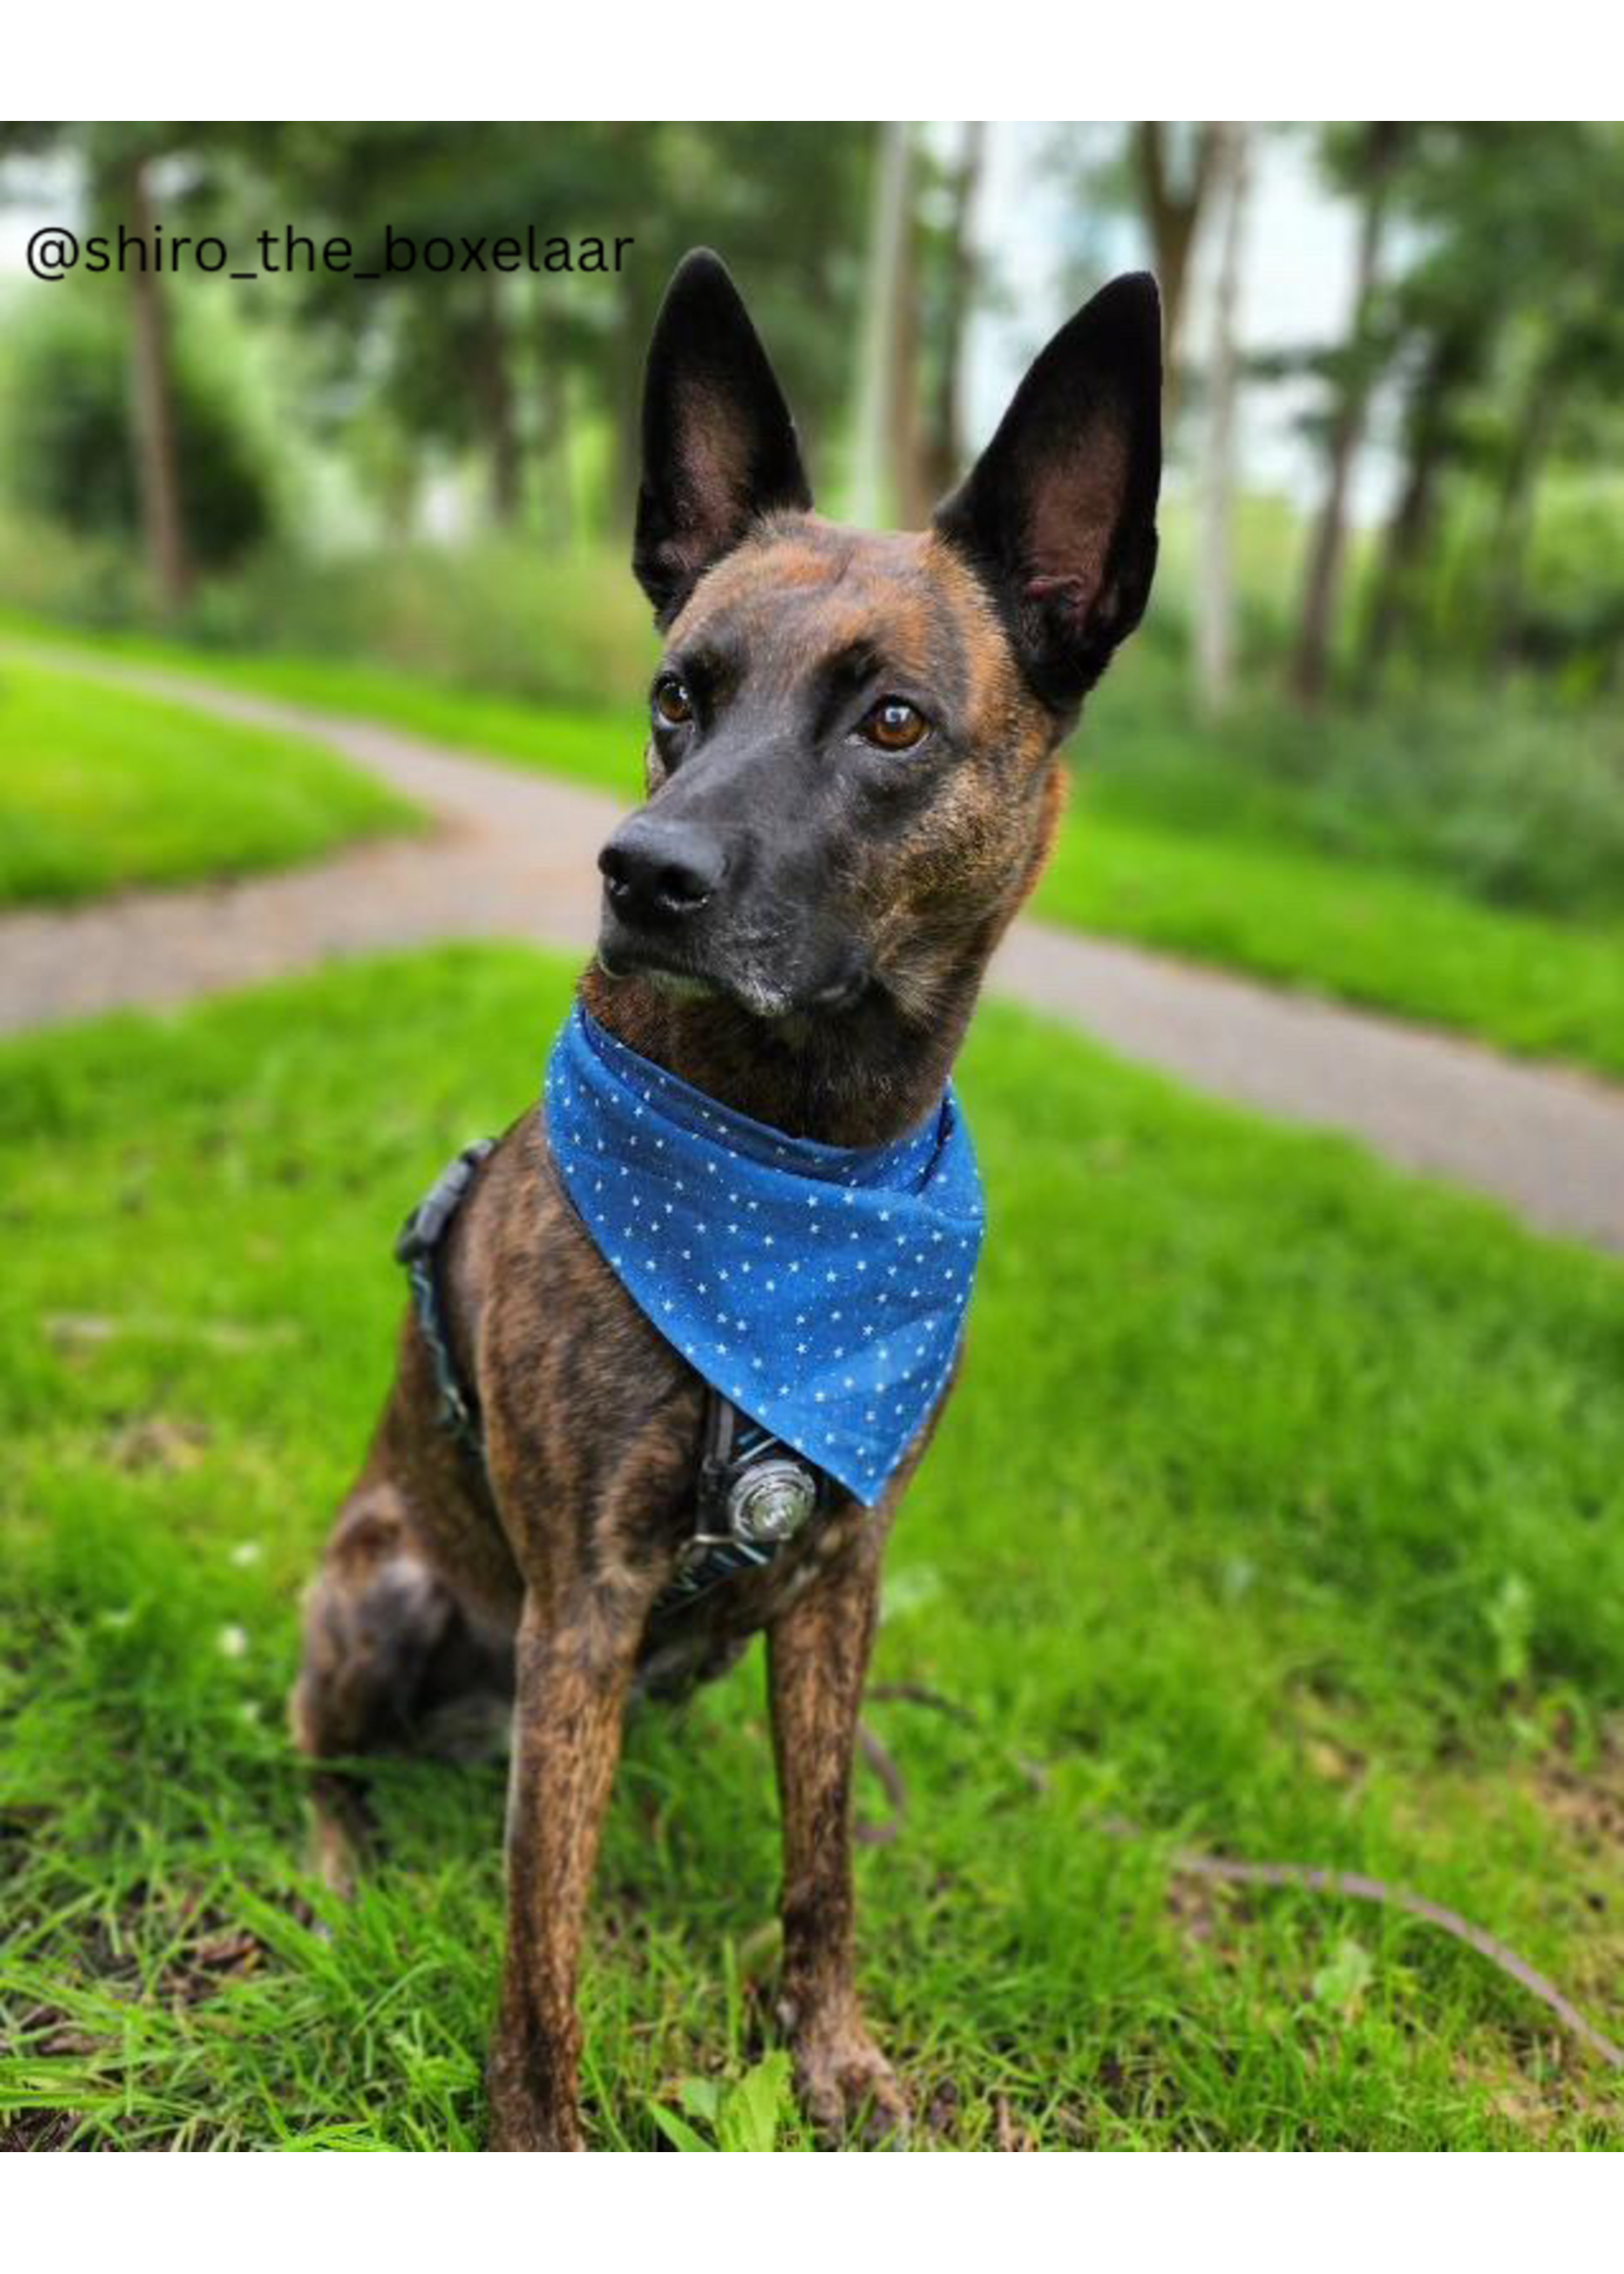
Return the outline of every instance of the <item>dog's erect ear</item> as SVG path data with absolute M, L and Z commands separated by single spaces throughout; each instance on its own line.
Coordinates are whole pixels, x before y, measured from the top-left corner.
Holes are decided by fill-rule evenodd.
M 642 417 L 643 457 L 632 566 L 663 627 L 672 619 L 705 570 L 741 541 L 755 518 L 779 508 L 809 509 L 811 500 L 793 422 L 769 361 L 728 271 L 712 252 L 690 252 L 675 271 L 656 322 L 647 361 Z
M 936 528 L 969 558 L 995 595 L 1027 676 L 1046 701 L 1063 710 L 1075 704 L 1100 674 L 1116 645 L 1135 627 L 1148 598 L 1157 551 L 1155 516 L 1161 470 L 1161 336 L 1159 293 L 1151 275 L 1124 275 L 1098 293 L 1057 334 L 1027 373 L 990 444 L 962 485 L 937 509 Z

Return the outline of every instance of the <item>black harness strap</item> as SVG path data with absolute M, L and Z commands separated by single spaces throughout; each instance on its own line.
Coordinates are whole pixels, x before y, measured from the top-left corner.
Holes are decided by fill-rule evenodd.
M 783 1545 L 832 1502 L 834 1495 L 828 1476 L 737 1408 L 712 1385 L 708 1385 L 704 1436 L 695 1488 L 694 1525 L 674 1575 L 654 1605 L 652 1621 L 666 1621 L 734 1576 L 770 1565 Z M 464 1148 L 406 1220 L 394 1246 L 395 1258 L 407 1268 L 418 1326 L 431 1360 L 439 1396 L 438 1422 L 485 1474 L 485 1446 L 477 1395 L 459 1374 L 446 1318 L 439 1261 L 440 1244 L 495 1140 L 482 1139 Z
M 445 1319 L 438 1255 L 441 1241 L 484 1161 L 494 1148 L 495 1139 L 479 1139 L 462 1150 L 408 1217 L 394 1245 L 394 1257 L 407 1268 L 420 1330 L 432 1363 L 440 1399 L 439 1421 L 443 1428 L 484 1466 L 483 1435 L 475 1393 L 459 1376 Z

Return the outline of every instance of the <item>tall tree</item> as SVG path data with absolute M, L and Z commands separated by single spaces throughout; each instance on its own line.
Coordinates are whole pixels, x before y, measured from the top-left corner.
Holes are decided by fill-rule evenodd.
M 1624 131 L 1615 125 L 1570 125 L 1565 130 L 1546 128 L 1543 161 L 1524 187 L 1525 224 L 1538 227 L 1537 287 L 1531 295 L 1523 353 L 1510 395 L 1513 409 L 1504 424 L 1491 543 L 1487 615 L 1494 658 L 1503 669 L 1518 661 L 1523 642 L 1538 497 L 1543 477 L 1564 456 L 1593 465 L 1596 441 L 1617 427 L 1618 402 L 1624 397 L 1624 307 L 1618 284 L 1624 269 Z
M 931 353 L 922 448 L 924 483 L 933 497 L 943 496 L 960 475 L 963 456 L 961 386 L 965 338 L 976 278 L 973 233 L 976 204 L 984 167 L 987 130 L 982 122 L 967 122 L 961 129 L 961 141 L 946 181 L 946 213 L 933 250 L 937 283 L 928 328 Z
M 1229 123 L 1217 129 L 1211 197 L 1221 232 L 1205 390 L 1206 427 L 1202 456 L 1200 509 L 1200 571 L 1196 579 L 1194 659 L 1198 701 L 1209 717 L 1222 713 L 1233 693 L 1236 601 L 1233 531 L 1237 418 L 1240 381 L 1238 320 L 1245 217 L 1249 176 L 1249 134 L 1245 124 Z
M 1298 631 L 1288 675 L 1292 692 L 1303 704 L 1315 704 L 1324 694 L 1347 545 L 1352 478 L 1382 352 L 1375 322 L 1381 251 L 1395 168 L 1404 146 L 1406 128 L 1395 122 L 1361 125 L 1348 141 L 1333 144 L 1332 167 L 1357 191 L 1360 211 L 1350 322 L 1344 345 L 1328 363 L 1334 397 L 1327 429 L 1323 499 L 1310 540 Z
M 832 472 L 825 444 L 830 429 L 849 415 L 854 338 L 861 322 L 863 218 L 874 171 L 876 130 L 865 123 L 725 122 L 717 125 L 636 129 L 635 162 L 649 170 L 653 186 L 635 202 L 636 260 L 626 272 L 633 295 L 650 287 L 657 299 L 680 255 L 697 243 L 713 246 L 736 271 L 796 413 L 814 482 L 827 495 Z M 627 347 L 633 394 L 638 392 L 648 326 L 638 321 Z
M 1624 135 L 1616 128 L 1563 124 L 1434 125 L 1413 129 L 1394 190 L 1415 258 L 1388 286 L 1380 327 L 1394 340 L 1403 395 L 1401 479 L 1382 538 L 1361 660 L 1373 673 L 1407 628 L 1413 646 L 1434 635 L 1424 601 L 1428 558 L 1452 495 L 1489 497 L 1489 529 L 1460 564 L 1455 631 L 1481 656 L 1515 657 L 1521 640 L 1539 488 L 1545 472 L 1567 449 L 1588 447 L 1593 418 L 1610 426 L 1624 382 L 1624 320 L 1613 281 L 1624 265 Z
M 150 574 L 163 612 L 174 615 L 185 606 L 192 580 L 183 516 L 174 412 L 172 364 L 163 280 L 154 262 L 142 257 L 132 264 L 127 279 L 131 302 L 131 364 L 138 479 Z M 155 213 L 149 186 L 149 162 L 144 154 L 130 153 L 119 170 L 130 231 L 145 246 L 153 246 Z
M 911 236 L 913 231 L 911 128 L 893 121 L 878 128 L 879 155 L 874 177 L 859 345 L 851 500 L 852 515 L 860 524 L 874 526 L 888 518 L 900 468 L 913 451 L 911 336 L 913 320 Z
M 1436 524 L 1444 474 L 1461 447 L 1463 395 L 1483 367 L 1496 303 L 1483 299 L 1441 316 L 1421 329 L 1403 416 L 1401 476 L 1381 538 L 1374 582 L 1363 627 L 1362 673 L 1373 682 L 1388 659 L 1414 603 L 1420 570 Z
M 1138 122 L 1131 130 L 1131 155 L 1163 302 L 1166 357 L 1165 414 L 1170 426 L 1176 416 L 1182 390 L 1182 360 L 1188 284 L 1197 233 L 1213 184 L 1220 144 L 1218 127 L 1207 123 L 1178 125 L 1168 122 Z
M 123 268 L 129 312 L 129 361 L 132 443 L 144 546 L 154 598 L 166 616 L 178 612 L 189 597 L 193 568 L 187 539 L 176 422 L 174 365 L 164 280 L 151 251 L 157 213 L 151 185 L 150 164 L 184 138 L 194 135 L 206 147 L 208 131 L 158 125 L 99 125 L 76 128 L 40 125 L 0 129 L 0 150 L 39 151 L 66 145 L 76 149 L 85 166 L 94 230 L 117 233 L 121 226 L 141 245 L 140 255 L 132 251 Z
M 617 373 L 623 305 L 641 285 L 646 321 L 659 296 L 658 260 L 601 275 L 535 274 L 476 266 L 431 269 L 420 255 L 370 278 L 327 271 L 299 254 L 283 301 L 318 343 L 331 379 L 331 424 L 341 428 L 353 411 L 361 372 L 369 405 L 417 445 L 474 457 L 480 463 L 489 517 L 497 526 L 516 526 L 537 503 L 541 484 L 564 481 L 555 457 L 559 421 L 543 422 L 540 356 L 591 370 L 601 398 Z M 272 187 L 313 238 L 338 233 L 351 241 L 354 267 L 377 269 L 386 227 L 401 245 L 519 238 L 638 236 L 637 212 L 659 204 L 652 139 L 626 127 L 303 122 L 262 131 L 249 154 L 259 182 L 259 209 Z

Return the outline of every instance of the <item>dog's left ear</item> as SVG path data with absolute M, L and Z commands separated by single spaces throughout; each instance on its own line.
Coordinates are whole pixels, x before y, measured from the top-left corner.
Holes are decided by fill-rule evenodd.
M 1116 645 L 1134 628 L 1148 600 L 1157 552 L 1155 517 L 1161 470 L 1161 328 L 1159 292 L 1150 274 L 1122 276 L 1091 299 L 1051 341 L 1028 372 L 990 444 L 963 484 L 937 510 L 935 526 L 980 572 L 999 604 L 1026 675 L 1044 699 L 1061 711 L 1073 708 L 1103 671 Z
M 673 275 L 655 325 L 646 368 L 642 428 L 643 457 L 632 565 L 663 628 L 674 617 L 705 571 L 740 542 L 755 519 L 778 508 L 809 510 L 812 500 L 790 413 L 759 337 L 725 267 L 714 254 L 700 249 L 687 255 Z

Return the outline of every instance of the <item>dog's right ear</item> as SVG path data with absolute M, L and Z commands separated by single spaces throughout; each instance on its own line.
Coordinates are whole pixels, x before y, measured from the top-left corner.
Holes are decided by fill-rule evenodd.
M 671 278 L 654 329 L 646 368 L 642 420 L 643 457 L 633 554 L 634 573 L 652 602 L 662 629 L 674 617 L 705 571 L 740 542 L 756 518 L 780 508 L 808 510 L 812 502 L 791 416 L 758 335 L 727 270 L 714 254 L 700 249 L 687 255 Z

